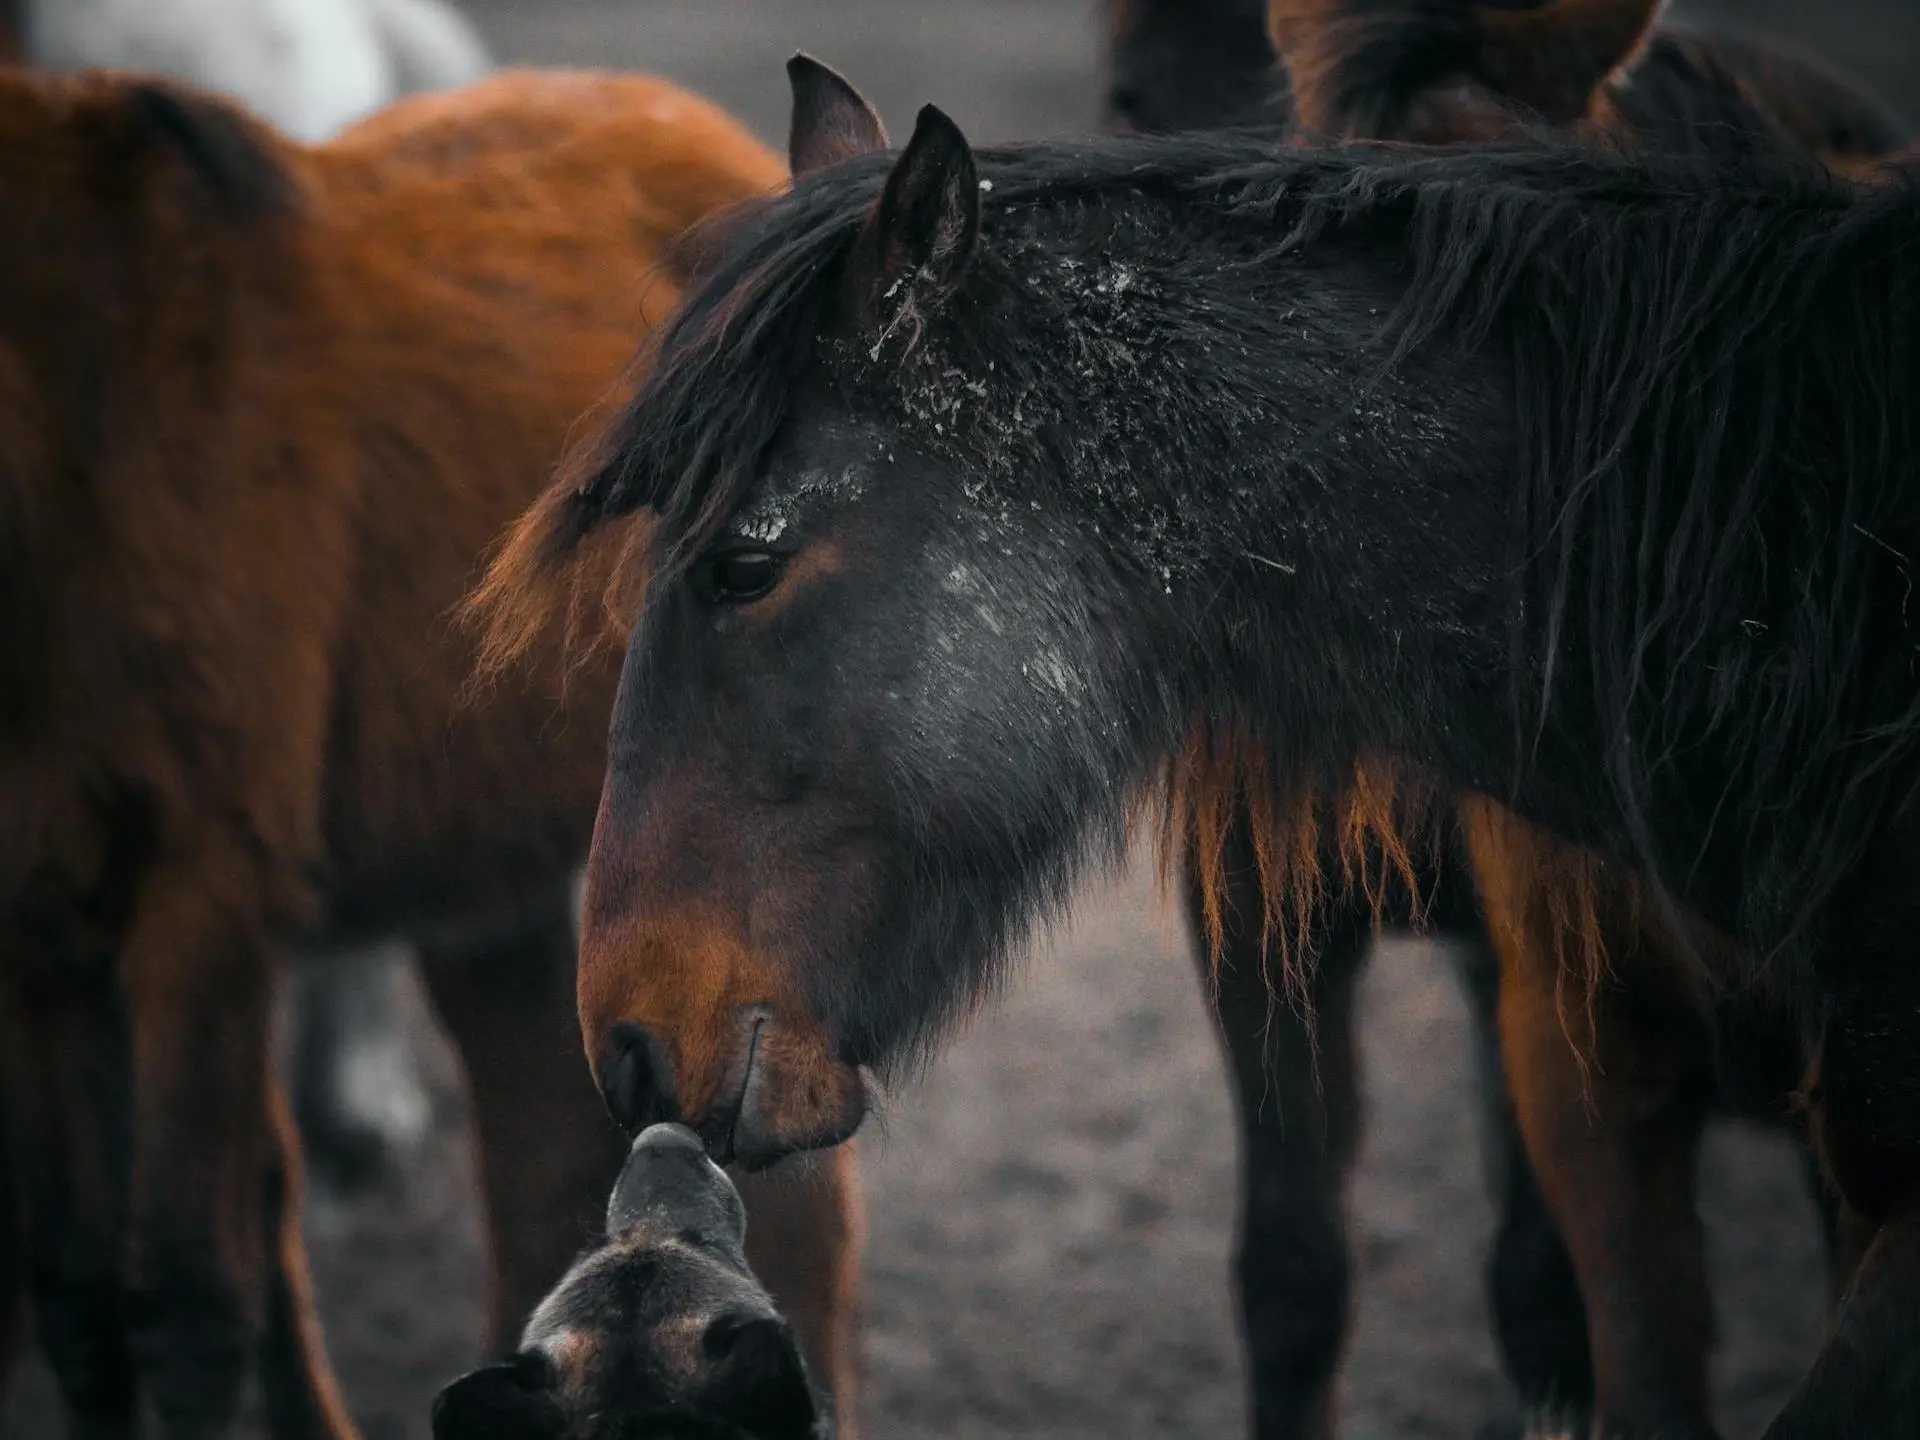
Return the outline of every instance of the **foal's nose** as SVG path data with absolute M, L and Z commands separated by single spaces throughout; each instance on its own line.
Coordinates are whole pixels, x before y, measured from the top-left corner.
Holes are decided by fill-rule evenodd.
M 634 1142 L 608 1203 L 607 1230 L 616 1240 L 646 1220 L 680 1233 L 692 1231 L 706 1242 L 733 1247 L 744 1239 L 744 1209 L 736 1189 L 722 1170 L 712 1162 L 701 1139 L 680 1125 L 664 1124 L 649 1127 Z
M 604 1104 L 615 1122 L 630 1135 L 679 1118 L 672 1064 L 663 1044 L 645 1028 L 628 1020 L 613 1025 L 602 1047 L 599 1071 Z

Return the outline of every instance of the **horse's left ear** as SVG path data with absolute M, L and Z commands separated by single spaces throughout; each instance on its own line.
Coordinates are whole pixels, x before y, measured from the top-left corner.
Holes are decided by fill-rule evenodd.
M 896 163 L 862 234 L 868 257 L 877 268 L 878 289 L 885 292 L 903 279 L 938 293 L 955 287 L 974 251 L 980 228 L 980 187 L 972 149 L 954 122 L 935 106 L 927 105 L 919 112 L 914 133 Z
M 796 180 L 841 161 L 887 149 L 885 127 L 877 111 L 847 80 L 828 66 L 801 52 L 787 62 L 793 102 L 789 135 L 789 158 L 792 175 Z

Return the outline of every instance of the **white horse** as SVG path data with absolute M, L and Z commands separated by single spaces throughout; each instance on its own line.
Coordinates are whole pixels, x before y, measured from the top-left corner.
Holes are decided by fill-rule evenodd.
M 485 46 L 467 21 L 444 0 L 19 0 L 24 56 L 31 64 L 58 69 L 101 67 L 155 72 L 232 95 L 278 127 L 303 140 L 321 140 L 410 91 L 458 86 L 477 78 L 491 67 Z

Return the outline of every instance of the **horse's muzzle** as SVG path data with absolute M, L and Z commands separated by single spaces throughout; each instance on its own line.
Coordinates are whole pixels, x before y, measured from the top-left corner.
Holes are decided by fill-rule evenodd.
M 737 1040 L 730 1053 L 718 1057 L 718 1079 L 696 1087 L 712 1097 L 697 1115 L 679 1099 L 684 1090 L 667 1044 L 641 1024 L 625 1020 L 612 1025 L 596 1066 L 608 1112 L 630 1135 L 662 1122 L 682 1123 L 696 1132 L 715 1161 L 757 1171 L 796 1151 L 833 1147 L 854 1136 L 869 1109 L 869 1073 L 838 1058 L 814 1027 L 793 1022 L 764 1007 L 751 1007 L 736 1016 Z

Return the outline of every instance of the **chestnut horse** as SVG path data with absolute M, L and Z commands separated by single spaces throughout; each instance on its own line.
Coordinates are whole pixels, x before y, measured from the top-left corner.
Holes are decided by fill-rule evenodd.
M 590 862 L 579 981 L 583 1035 L 610 1104 L 628 1126 L 683 1118 L 717 1154 L 756 1163 L 853 1134 L 867 1109 L 868 1072 L 928 1044 L 983 991 L 1012 943 L 1092 863 L 1115 854 L 1168 769 L 1204 809 L 1254 815 L 1257 872 L 1310 899 L 1320 876 L 1320 826 L 1302 796 L 1324 795 L 1355 847 L 1416 848 L 1404 805 L 1496 795 L 1527 822 L 1645 875 L 1664 930 L 1701 920 L 1736 943 L 1685 955 L 1689 984 L 1789 998 L 1817 1046 L 1805 1091 L 1821 1159 L 1868 1244 L 1820 1360 L 1770 1437 L 1909 1436 L 1920 1420 L 1913 1314 L 1920 1305 L 1920 987 L 1905 956 L 1914 925 L 1920 702 L 1903 602 L 1919 537 L 1912 183 L 1875 194 L 1765 145 L 1636 158 L 1557 147 L 1472 154 L 1293 153 L 1235 134 L 976 153 L 932 106 L 897 159 L 836 117 L 811 153 L 839 158 L 748 218 L 660 340 L 633 404 L 527 519 L 488 582 L 512 636 L 516 595 L 565 574 L 577 547 L 636 510 L 657 516 Z M 1284 944 L 1273 985 L 1304 986 L 1304 954 Z M 1230 881 L 1218 852 L 1200 857 L 1208 890 Z
M 269 1061 L 269 1014 L 280 946 L 414 936 L 473 1083 L 497 1268 L 495 1334 L 502 1343 L 564 1264 L 621 1153 L 573 1045 L 570 878 L 583 858 L 601 772 L 614 663 L 536 667 L 472 691 L 472 642 L 448 617 L 496 533 L 537 493 L 578 418 L 617 385 L 635 341 L 678 297 L 687 227 L 784 182 L 781 162 L 714 106 L 657 80 L 529 71 L 406 102 L 318 149 L 292 144 L 224 102 L 162 82 L 13 72 L 0 74 L 0 596 L 6 823 L 0 834 L 0 1092 L 10 1225 L 0 1223 L 0 1317 L 29 1284 L 40 1337 L 83 1434 L 130 1434 L 142 1391 L 173 1436 L 224 1434 L 255 1350 L 279 1434 L 346 1433 L 307 1299 L 297 1219 L 297 1154 Z M 784 1286 L 824 1375 L 845 1386 L 859 1215 L 850 1160 L 805 1179 L 761 1181 L 758 1261 Z

